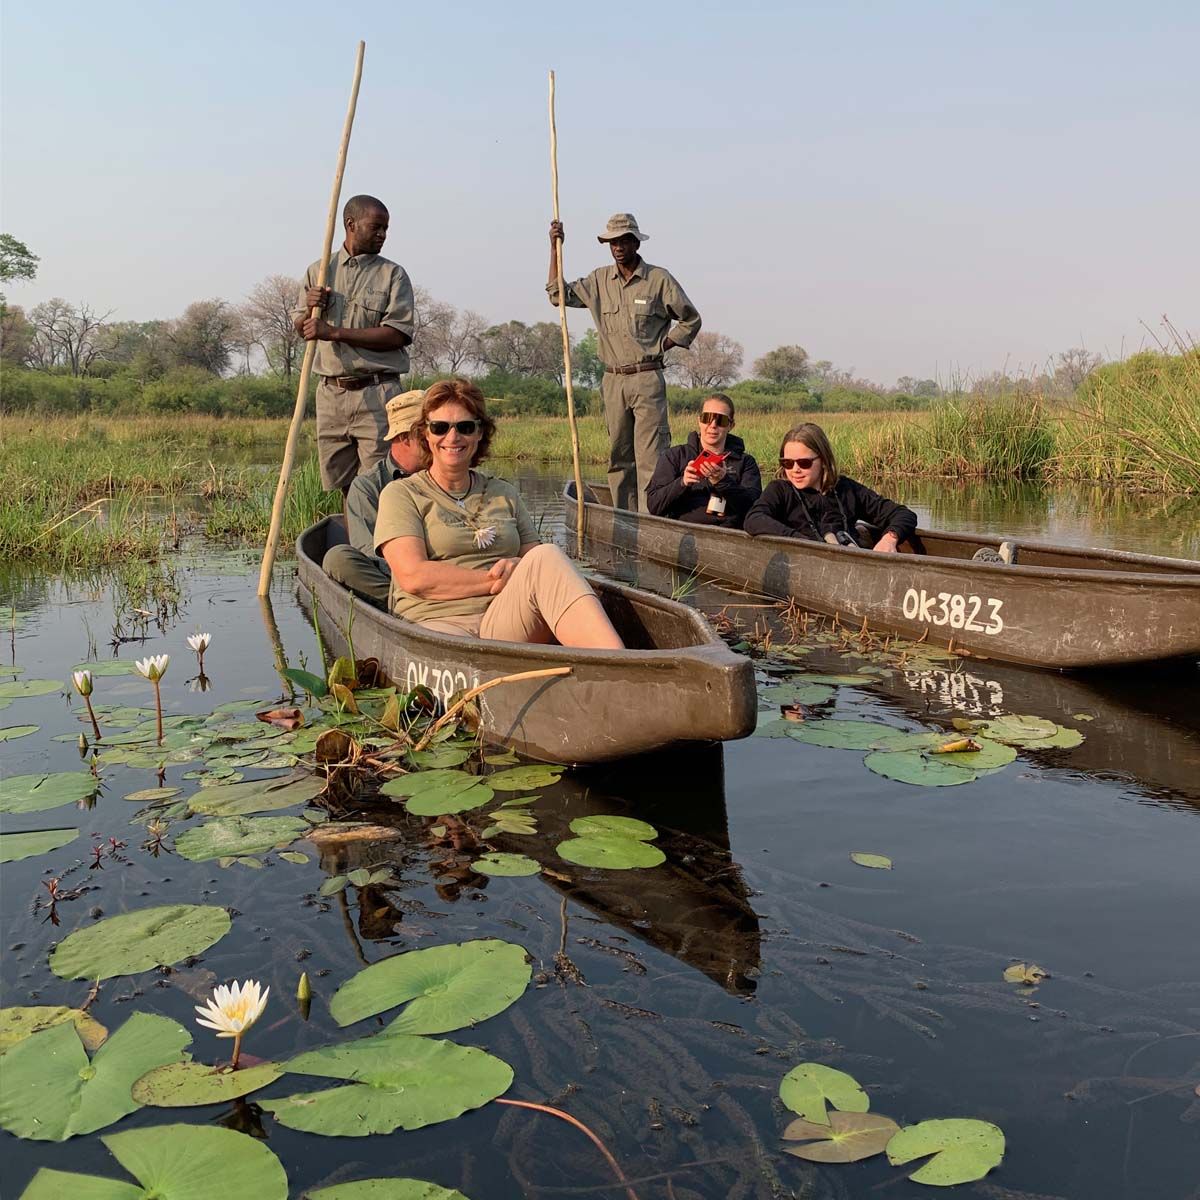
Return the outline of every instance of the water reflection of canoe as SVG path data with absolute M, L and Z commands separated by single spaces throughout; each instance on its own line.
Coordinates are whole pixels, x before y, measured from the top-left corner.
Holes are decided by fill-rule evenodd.
M 484 737 L 532 757 L 571 764 L 607 761 L 679 743 L 740 738 L 753 731 L 756 707 L 752 667 L 745 659 L 729 650 L 700 615 L 680 603 L 599 579 L 593 584 L 629 651 L 580 650 L 458 637 L 428 630 L 374 608 L 328 577 L 319 566 L 328 546 L 345 539 L 340 518 L 328 518 L 307 529 L 297 541 L 300 581 L 312 597 L 322 634 L 338 654 L 345 653 L 351 640 L 357 658 L 376 657 L 389 678 L 405 688 L 425 684 L 444 702 L 454 693 L 504 675 L 564 665 L 572 667 L 571 675 L 500 685 L 479 698 Z
M 792 599 L 807 609 L 953 647 L 980 656 L 1036 666 L 1071 669 L 1200 656 L 1200 563 L 1132 553 L 1019 542 L 1018 565 L 974 563 L 971 557 L 980 546 L 997 546 L 995 537 L 919 530 L 907 555 L 881 555 L 806 540 L 750 536 L 740 531 L 700 526 L 613 508 L 608 487 L 592 484 L 585 508 L 586 536 L 593 545 L 773 597 Z M 568 485 L 568 521 L 574 504 L 574 485 Z

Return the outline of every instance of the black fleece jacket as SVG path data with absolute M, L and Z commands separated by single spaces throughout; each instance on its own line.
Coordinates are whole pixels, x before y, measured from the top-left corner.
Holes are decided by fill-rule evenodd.
M 713 489 L 706 483 L 684 485 L 682 478 L 686 466 L 702 452 L 698 431 L 692 431 L 686 444 L 670 447 L 660 458 L 647 490 L 647 507 L 652 514 L 692 523 L 740 528 L 747 512 L 762 493 L 761 474 L 756 460 L 746 452 L 743 439 L 731 434 L 727 436 L 724 449 L 728 456 L 725 460 L 726 475 Z M 724 516 L 708 514 L 706 508 L 713 491 L 727 502 Z
M 826 533 L 844 530 L 857 540 L 854 523 L 862 521 L 877 528 L 881 534 L 891 530 L 901 543 L 915 532 L 918 522 L 915 513 L 903 505 L 883 497 L 860 483 L 842 475 L 830 493 L 822 494 L 813 489 L 798 490 L 785 479 L 771 481 L 745 518 L 744 529 L 755 536 L 770 535 L 822 541 Z

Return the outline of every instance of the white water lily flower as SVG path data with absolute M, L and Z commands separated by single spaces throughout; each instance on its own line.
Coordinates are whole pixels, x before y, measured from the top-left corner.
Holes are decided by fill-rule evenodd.
M 211 634 L 204 632 L 187 636 L 187 642 L 190 648 L 198 654 L 203 654 L 211 643 Z
M 88 670 L 73 671 L 72 678 L 73 685 L 80 695 L 86 698 L 93 692 L 93 684 L 91 672 Z
M 157 681 L 164 675 L 169 663 L 169 655 L 164 654 L 150 656 L 143 660 L 137 660 L 134 665 L 137 672 L 145 678 L 151 681 Z
M 219 985 L 214 989 L 213 998 L 204 1006 L 196 1006 L 197 1024 L 217 1031 L 217 1037 L 240 1038 L 258 1019 L 265 1009 L 270 989 L 260 990 L 261 985 L 257 981 L 248 980 L 240 985 L 236 982 L 229 986 Z
M 497 535 L 495 528 L 490 526 L 486 526 L 477 530 L 474 535 L 474 542 L 477 548 L 484 549 L 489 547 L 495 542 Z

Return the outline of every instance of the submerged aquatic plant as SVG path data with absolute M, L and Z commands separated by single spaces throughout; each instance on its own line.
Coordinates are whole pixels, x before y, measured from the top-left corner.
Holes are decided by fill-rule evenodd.
M 102 736 L 90 698 L 93 690 L 93 679 L 90 670 L 80 670 L 72 673 L 72 681 L 76 690 L 85 701 L 87 711 L 93 727 L 94 735 L 98 742 Z
M 149 656 L 145 659 L 135 661 L 135 668 L 142 676 L 152 682 L 155 692 L 157 732 L 157 743 L 161 746 L 163 739 L 163 727 L 160 682 L 169 664 L 169 656 L 165 654 L 154 656 Z
M 196 1006 L 197 1024 L 217 1031 L 217 1037 L 234 1037 L 230 1069 L 237 1070 L 242 1038 L 247 1030 L 255 1023 L 265 1010 L 270 988 L 260 990 L 260 983 L 251 979 L 241 984 L 235 983 L 228 986 L 219 985 L 214 990 L 212 999 L 205 1006 Z

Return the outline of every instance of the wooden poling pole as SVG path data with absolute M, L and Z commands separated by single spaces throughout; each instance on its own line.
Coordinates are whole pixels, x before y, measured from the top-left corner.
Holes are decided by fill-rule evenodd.
M 556 258 L 558 298 L 564 363 L 564 372 L 576 498 L 576 556 L 582 558 L 583 550 L 585 513 L 580 461 L 580 449 L 574 401 L 569 335 L 566 314 L 562 240 L 556 240 Z M 555 71 L 549 70 L 549 112 L 553 218 L 560 221 L 555 108 Z
M 295 404 L 272 508 L 270 527 L 261 566 L 257 595 L 268 596 L 273 567 L 281 532 L 287 491 L 307 401 L 308 390 L 317 344 L 316 339 L 307 341 L 300 372 Z M 360 85 L 366 42 L 359 41 L 352 87 L 341 139 L 331 193 L 322 253 L 319 260 L 317 286 L 325 287 L 329 260 L 331 256 L 343 178 Z M 310 317 L 320 316 L 321 309 L 313 307 Z

